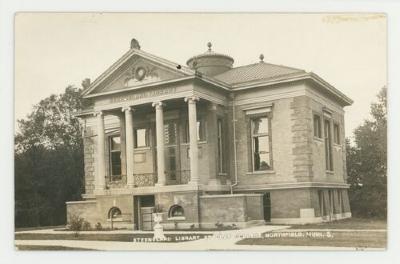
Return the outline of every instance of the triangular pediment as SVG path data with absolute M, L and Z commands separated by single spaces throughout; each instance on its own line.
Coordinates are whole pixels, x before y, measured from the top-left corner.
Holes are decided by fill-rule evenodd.
M 142 51 L 136 51 L 131 54 L 126 54 L 118 61 L 114 64 L 104 73 L 98 78 L 85 90 L 83 96 L 94 95 L 115 91 L 122 91 L 133 88 L 137 86 L 143 86 L 149 84 L 163 83 L 164 82 L 189 76 L 193 74 L 191 70 L 176 63 L 173 63 L 144 52 Z

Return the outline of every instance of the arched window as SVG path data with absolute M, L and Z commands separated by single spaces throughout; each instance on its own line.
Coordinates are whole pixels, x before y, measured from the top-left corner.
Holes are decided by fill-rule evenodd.
M 109 219 L 113 218 L 111 219 L 121 218 L 122 214 L 121 210 L 120 209 L 116 207 L 113 207 L 109 210 L 108 215 L 108 219 Z
M 182 206 L 178 205 L 174 205 L 169 209 L 169 213 L 168 215 L 170 218 L 175 217 L 183 217 L 184 215 L 184 211 Z

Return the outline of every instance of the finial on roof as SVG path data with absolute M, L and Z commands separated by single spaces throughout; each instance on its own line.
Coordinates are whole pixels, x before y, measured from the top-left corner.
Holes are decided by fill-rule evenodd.
M 262 54 L 260 54 L 259 59 L 260 59 L 260 63 L 265 62 L 263 61 L 264 59 L 264 55 Z
M 198 65 L 196 58 L 193 62 L 193 64 L 192 64 L 194 69 L 196 69 L 197 63 Z
M 137 40 L 133 38 L 131 41 L 130 46 L 131 49 L 136 49 L 140 50 L 140 46 L 138 41 Z
M 86 89 L 90 86 L 91 82 L 90 78 L 85 78 L 82 82 L 81 84 L 84 90 L 85 89 Z
M 211 51 L 212 44 L 213 43 L 209 42 L 207 43 L 208 49 L 208 51 Z

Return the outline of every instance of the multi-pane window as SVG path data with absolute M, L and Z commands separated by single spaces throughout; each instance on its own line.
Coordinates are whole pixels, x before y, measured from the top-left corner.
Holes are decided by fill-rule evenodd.
M 177 142 L 177 123 L 175 122 L 166 122 L 164 125 L 164 144 L 167 145 L 175 145 Z
M 223 123 L 222 119 L 218 119 L 217 122 L 217 135 L 218 153 L 218 172 L 220 173 L 224 173 L 225 171 L 224 165 L 224 161 L 223 138 L 223 132 L 224 134 L 223 127 Z
M 109 146 L 110 152 L 110 168 L 111 178 L 112 180 L 119 179 L 121 175 L 121 140 L 120 136 L 114 136 L 110 137 L 110 148 Z
M 251 133 L 252 155 L 252 159 L 253 171 L 263 171 L 268 170 L 272 168 L 271 163 L 270 143 L 269 126 L 269 120 L 266 115 L 261 117 L 255 117 L 251 119 Z
M 340 144 L 340 128 L 338 124 L 334 124 L 334 143 L 336 144 Z
M 135 138 L 134 144 L 135 148 L 145 147 L 149 146 L 148 133 L 148 129 L 144 128 L 138 128 L 134 130 L 134 140 Z
M 315 114 L 313 117 L 314 136 L 315 137 L 320 138 L 322 137 L 321 130 L 321 118 L 320 116 Z
M 332 147 L 332 143 L 331 126 L 331 122 L 329 119 L 325 119 L 324 122 L 324 126 L 325 146 L 325 150 L 326 166 L 326 170 L 331 171 L 333 171 L 333 166 Z

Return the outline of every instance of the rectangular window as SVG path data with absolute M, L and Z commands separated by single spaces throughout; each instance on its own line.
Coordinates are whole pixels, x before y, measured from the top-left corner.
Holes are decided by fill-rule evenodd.
M 110 148 L 109 146 L 110 152 L 110 164 L 111 180 L 113 180 L 120 179 L 121 175 L 121 143 L 120 136 L 114 136 L 110 137 Z
M 148 135 L 148 129 L 144 128 L 138 128 L 134 130 L 134 140 L 135 138 L 134 147 L 137 148 L 143 147 L 147 147 L 149 146 Z
M 322 137 L 321 132 L 321 117 L 318 115 L 314 115 L 313 119 L 314 133 L 314 137 L 320 138 Z
M 325 144 L 325 148 L 326 166 L 326 170 L 331 171 L 333 171 L 333 165 L 332 148 L 332 144 L 331 125 L 331 121 L 329 120 L 325 120 L 324 123 L 324 128 Z
M 217 135 L 218 153 L 218 169 L 219 173 L 223 173 L 225 172 L 224 163 L 224 151 L 223 147 L 224 143 L 223 135 L 224 131 L 223 127 L 223 123 L 222 119 L 218 119 L 217 122 Z
M 340 128 L 338 124 L 334 124 L 334 143 L 336 144 L 340 144 Z
M 271 164 L 270 145 L 269 124 L 269 120 L 266 115 L 262 117 L 256 117 L 251 119 L 251 133 L 252 151 L 252 155 L 253 171 L 263 171 L 268 170 L 272 168 Z
M 167 145 L 176 145 L 177 143 L 177 123 L 174 121 L 169 121 L 164 124 L 164 144 Z
M 203 118 L 199 118 L 197 121 L 197 140 L 200 141 L 206 141 L 206 128 L 205 121 Z M 189 123 L 187 120 L 185 127 L 186 132 L 185 135 L 185 142 L 188 143 L 189 143 L 190 138 L 189 135 Z

